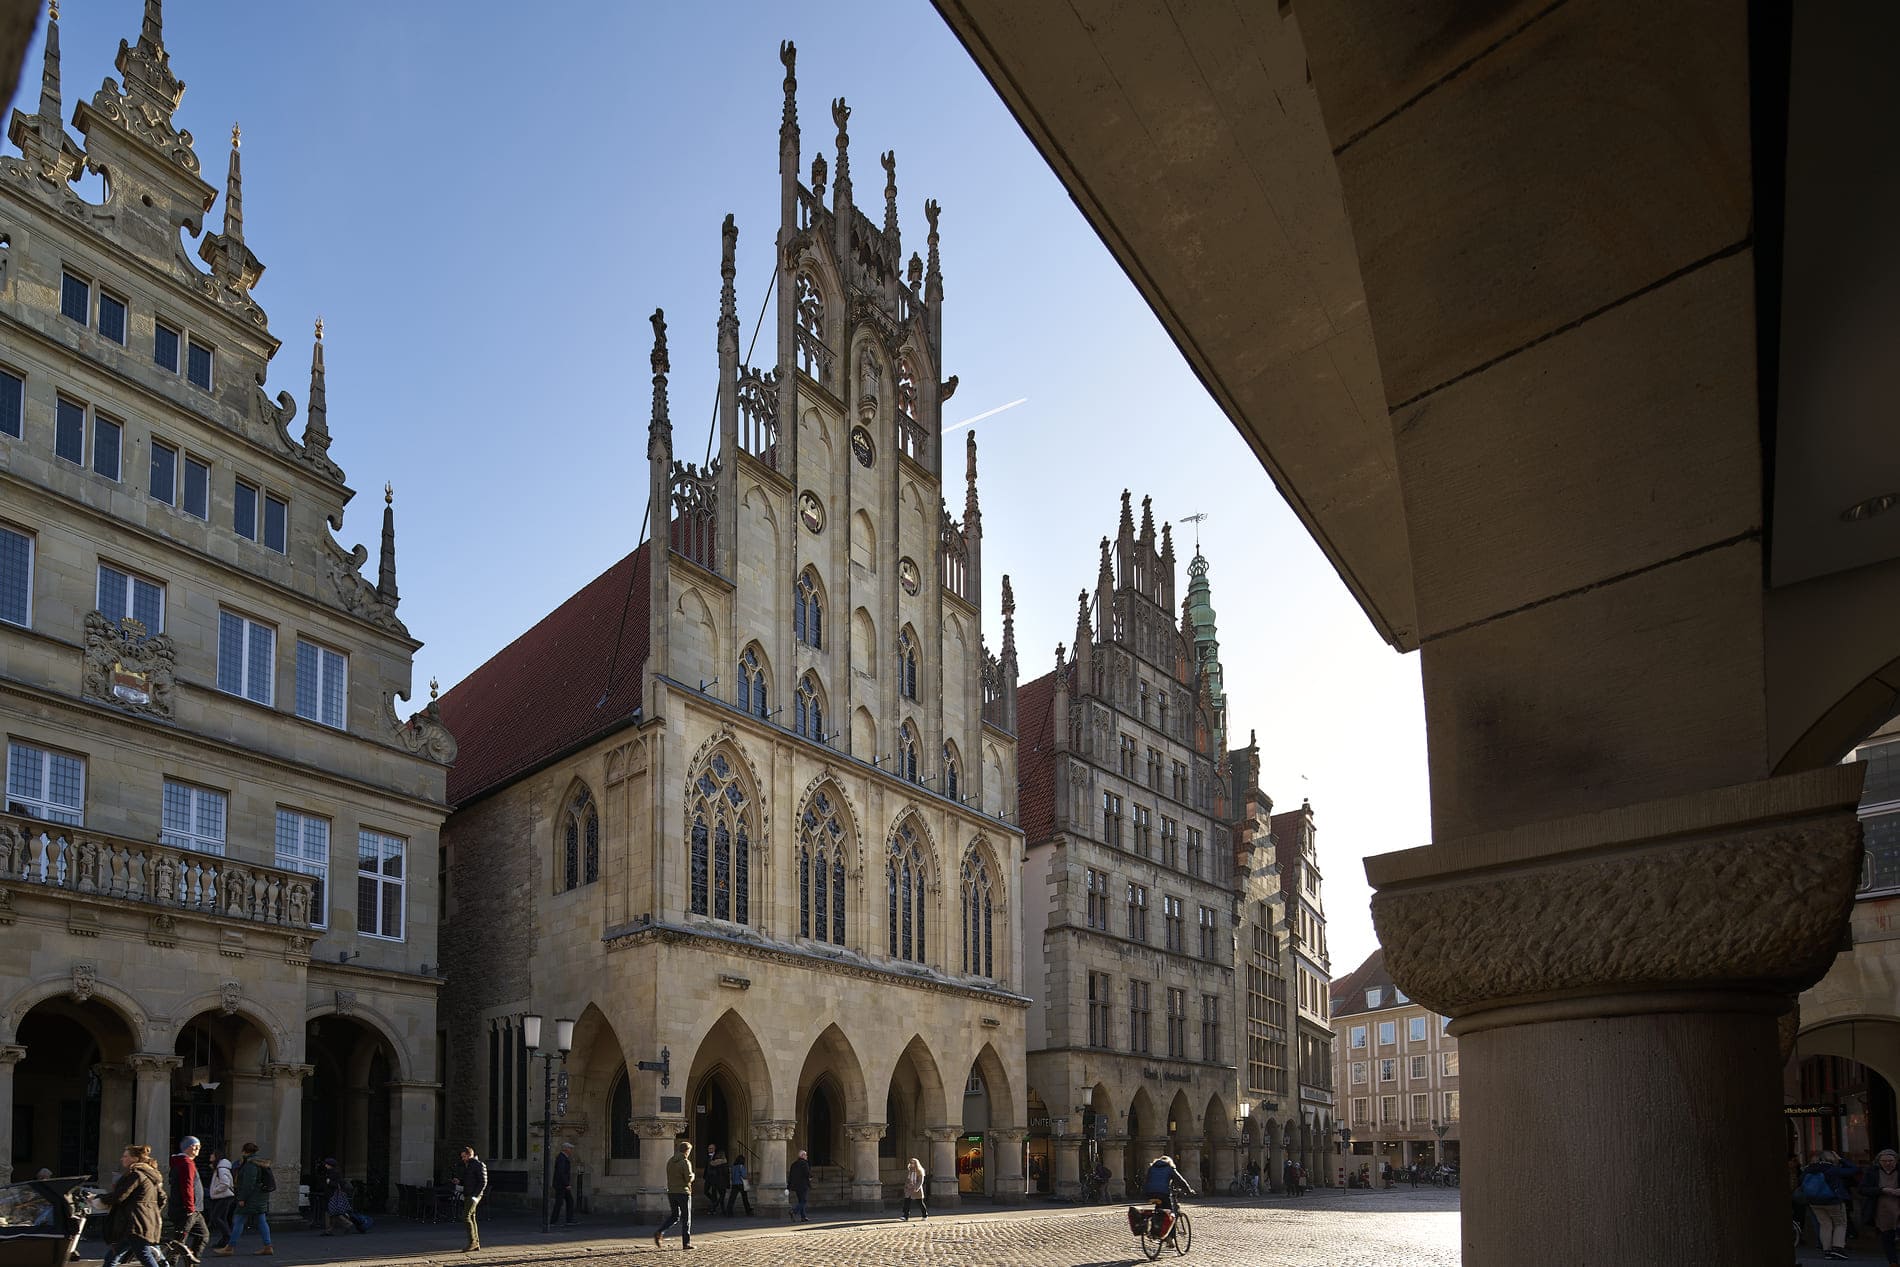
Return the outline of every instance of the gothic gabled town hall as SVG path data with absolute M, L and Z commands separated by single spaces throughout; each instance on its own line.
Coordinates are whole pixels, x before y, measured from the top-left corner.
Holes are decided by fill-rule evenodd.
M 729 217 L 723 232 L 717 457 L 705 467 L 674 460 L 664 320 L 654 315 L 650 537 L 444 696 L 440 714 L 461 742 L 447 826 L 449 1138 L 483 1150 L 502 1193 L 539 1191 L 543 1068 L 523 1046 L 522 1016 L 574 1018 L 567 1112 L 554 1123 L 554 1142 L 574 1141 L 594 1209 L 664 1208 L 664 1164 L 677 1134 L 746 1158 L 767 1209 L 780 1204 L 788 1160 L 806 1149 L 814 1166 L 813 1202 L 878 1207 L 914 1155 L 928 1167 L 933 1202 L 967 1194 L 1022 1195 L 1025 1007 L 1014 735 L 1015 661 L 1006 578 L 1001 656 L 986 653 L 982 632 L 982 537 L 971 440 L 960 523 L 946 508 L 938 207 L 927 202 L 927 254 L 901 251 L 894 155 L 885 153 L 881 227 L 855 204 L 845 103 L 835 102 L 836 164 L 819 155 L 801 180 L 793 48 L 784 47 L 774 367 L 742 364 L 734 280 L 737 231 Z

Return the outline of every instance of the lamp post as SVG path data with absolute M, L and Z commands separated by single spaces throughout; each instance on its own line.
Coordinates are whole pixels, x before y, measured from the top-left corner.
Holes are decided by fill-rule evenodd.
M 575 1021 L 567 1018 L 558 1018 L 554 1021 L 557 1052 L 540 1050 L 541 1031 L 543 1018 L 536 1013 L 523 1016 L 523 1038 L 531 1053 L 542 1058 L 544 1068 L 543 1167 L 542 1205 L 544 1233 L 551 1230 L 551 1173 L 552 1163 L 551 1144 L 552 1122 L 555 1115 L 553 1066 L 557 1056 L 563 1067 L 561 1074 L 561 1115 L 565 1115 L 567 1094 L 565 1063 L 572 1046 Z
M 1442 1122 L 1434 1118 L 1431 1122 L 1431 1129 L 1436 1136 L 1435 1153 L 1435 1164 L 1443 1164 L 1442 1140 L 1450 1128 L 1450 1121 Z
M 1340 1166 L 1343 1174 L 1347 1164 L 1346 1157 L 1352 1138 L 1352 1133 L 1349 1126 L 1343 1124 L 1337 1129 L 1340 1143 Z

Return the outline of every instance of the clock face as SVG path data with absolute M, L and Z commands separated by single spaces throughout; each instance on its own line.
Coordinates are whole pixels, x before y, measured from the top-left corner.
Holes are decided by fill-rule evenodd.
M 823 505 L 814 493 L 807 491 L 801 494 L 799 500 L 799 516 L 801 521 L 808 530 L 816 535 L 824 528 L 825 518 Z
M 920 574 L 917 564 L 910 557 L 905 557 L 899 563 L 899 575 L 900 583 L 907 594 L 916 595 L 920 588 Z
M 850 437 L 851 448 L 856 458 L 863 467 L 870 468 L 875 460 L 875 447 L 868 431 L 863 426 L 853 427 Z

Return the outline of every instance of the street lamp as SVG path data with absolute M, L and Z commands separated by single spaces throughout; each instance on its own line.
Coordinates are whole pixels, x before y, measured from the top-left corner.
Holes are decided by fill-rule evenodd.
M 555 1115 L 553 1064 L 557 1057 L 563 1066 L 560 1075 L 560 1114 L 565 1115 L 567 1099 L 567 1077 L 565 1063 L 573 1044 L 574 1019 L 558 1018 L 554 1021 L 557 1052 L 539 1050 L 543 1018 L 536 1013 L 522 1017 L 524 1041 L 533 1055 L 539 1055 L 544 1065 L 543 1166 L 543 1232 L 551 1231 L 551 1142 L 552 1122 Z

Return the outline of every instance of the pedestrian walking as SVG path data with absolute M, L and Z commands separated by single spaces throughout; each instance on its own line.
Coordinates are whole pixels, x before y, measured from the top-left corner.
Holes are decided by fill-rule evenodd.
M 327 1236 L 352 1230 L 362 1234 L 366 1229 L 354 1212 L 350 1186 L 335 1158 L 327 1158 L 322 1163 L 320 1186 L 323 1193 L 325 1229 L 321 1234 Z
M 753 1210 L 749 1195 L 749 1173 L 743 1153 L 734 1156 L 731 1164 L 730 1181 L 725 1211 L 727 1215 L 731 1215 L 735 1202 L 743 1202 L 747 1218 L 753 1216 Z
M 908 1162 L 904 1181 L 902 1215 L 904 1222 L 909 1220 L 912 1201 L 917 1203 L 921 1219 L 927 1219 L 928 1213 L 926 1194 L 926 1177 L 924 1169 L 920 1161 L 913 1157 Z
M 1879 1235 L 1881 1248 L 1889 1267 L 1900 1267 L 1900 1155 L 1891 1148 L 1877 1153 L 1868 1186 L 1874 1194 L 1874 1213 L 1872 1222 Z
M 180 1139 L 179 1151 L 170 1158 L 171 1179 L 168 1212 L 171 1221 L 177 1229 L 177 1236 L 195 1261 L 210 1239 L 210 1231 L 205 1218 L 207 1199 L 204 1181 L 196 1160 L 203 1146 L 197 1137 L 188 1135 Z
M 729 1165 L 726 1158 L 721 1155 L 717 1145 L 708 1143 L 702 1165 L 704 1190 L 707 1200 L 708 1212 L 715 1215 L 721 1213 L 726 1200 L 729 1183 Z
M 1831 1150 L 1823 1150 L 1814 1161 L 1802 1168 L 1800 1191 L 1815 1217 L 1823 1256 L 1832 1259 L 1847 1259 L 1845 1248 L 1848 1221 L 1846 1207 L 1848 1190 L 1858 1176 L 1858 1167 L 1843 1162 L 1839 1154 Z
M 234 1218 L 231 1234 L 226 1245 L 213 1253 L 224 1256 L 233 1255 L 250 1221 L 254 1219 L 261 1237 L 261 1247 L 254 1252 L 258 1255 L 273 1255 L 274 1251 L 267 1213 L 269 1195 L 275 1191 L 276 1183 L 270 1162 L 257 1157 L 259 1145 L 247 1141 L 240 1150 L 242 1159 L 232 1179 L 235 1195 Z
M 102 1267 L 115 1267 L 134 1258 L 144 1267 L 166 1267 L 157 1247 L 163 1236 L 163 1218 L 166 1182 L 147 1145 L 128 1145 L 120 1155 L 121 1173 L 103 1202 L 109 1207 L 107 1238 L 110 1248 Z
M 471 1145 L 464 1145 L 460 1151 L 460 1170 L 458 1178 L 464 1197 L 464 1218 L 467 1241 L 463 1253 L 473 1252 L 481 1249 L 478 1222 L 478 1207 L 486 1191 L 489 1179 L 487 1167 Z
M 787 1191 L 791 1198 L 790 1217 L 793 1222 L 810 1222 L 807 1209 L 811 1178 L 811 1167 L 806 1150 L 799 1150 L 787 1173 Z
M 681 1244 L 684 1249 L 691 1249 L 692 1217 L 692 1189 L 695 1173 L 690 1157 L 691 1143 L 683 1139 L 676 1142 L 674 1156 L 667 1161 L 666 1174 L 670 1211 L 666 1220 L 653 1235 L 656 1248 L 662 1246 L 665 1233 L 677 1223 L 681 1225 Z
M 550 1224 L 554 1222 L 558 1212 L 565 1211 L 564 1223 L 570 1225 L 574 1223 L 573 1173 L 573 1159 L 575 1144 L 570 1141 L 563 1143 L 553 1165 L 552 1203 L 548 1216 Z
M 233 1214 L 236 1201 L 232 1160 L 214 1148 L 210 1154 L 212 1165 L 212 1177 L 207 1192 L 207 1220 L 212 1234 L 214 1251 L 229 1245 Z

